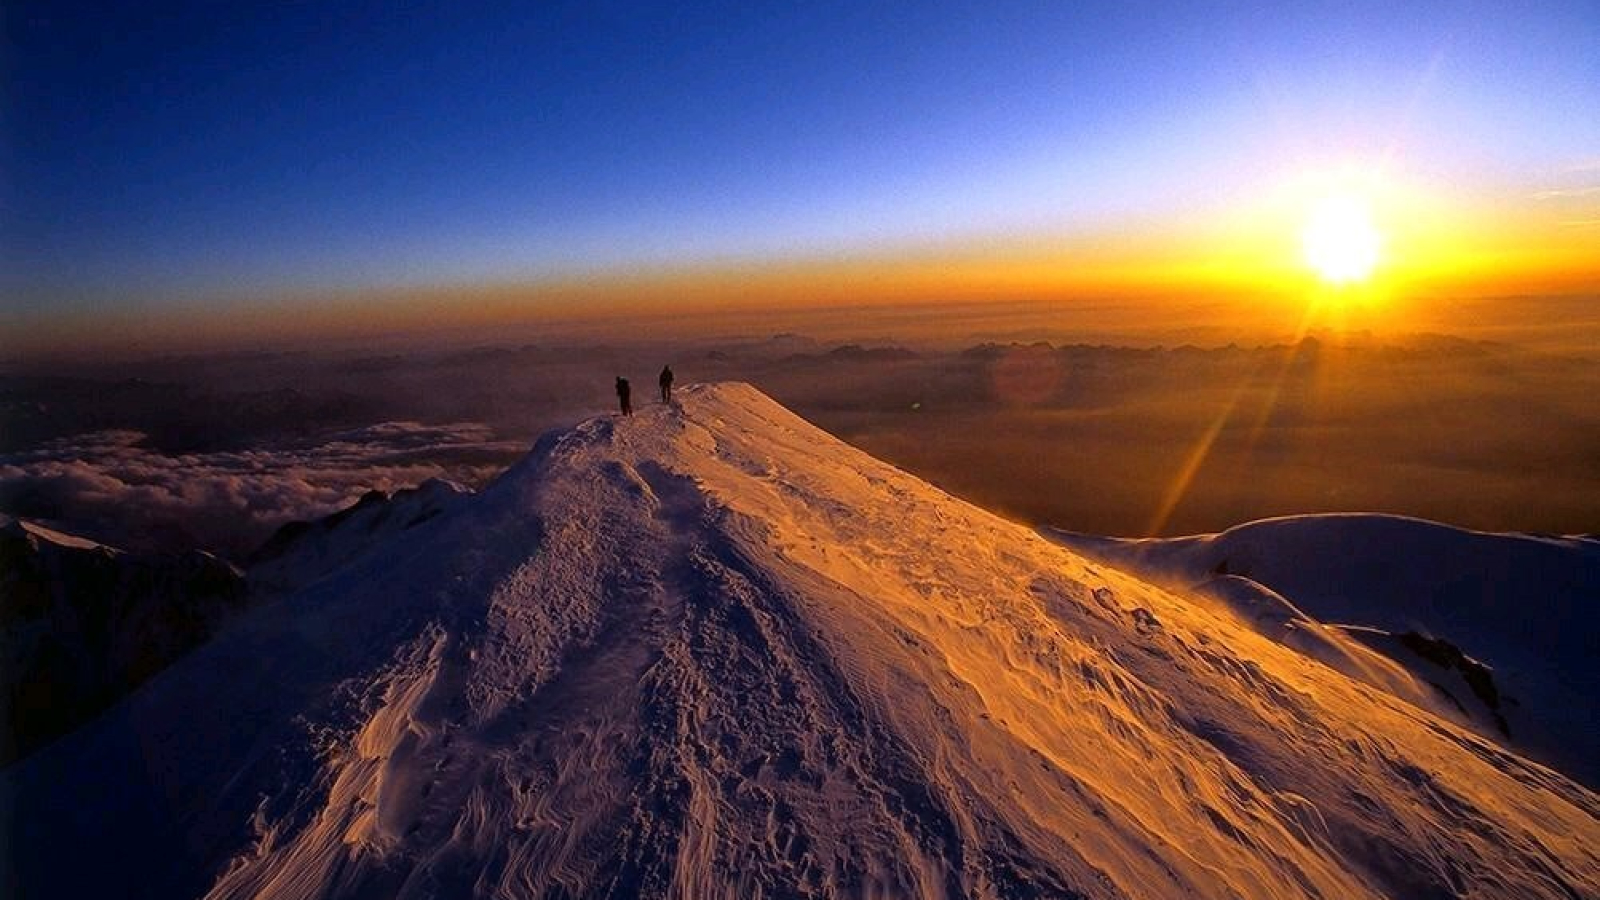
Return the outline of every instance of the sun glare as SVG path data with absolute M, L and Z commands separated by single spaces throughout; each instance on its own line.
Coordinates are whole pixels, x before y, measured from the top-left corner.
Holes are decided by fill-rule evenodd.
M 1334 285 L 1345 285 L 1366 281 L 1378 263 L 1382 240 L 1364 200 L 1354 196 L 1332 196 L 1322 199 L 1312 210 L 1302 232 L 1302 250 L 1305 261 L 1324 281 Z

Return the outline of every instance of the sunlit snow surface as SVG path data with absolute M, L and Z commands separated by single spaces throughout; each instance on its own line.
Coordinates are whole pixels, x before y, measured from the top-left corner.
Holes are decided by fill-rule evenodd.
M 11 896 L 124 895 L 247 897 L 658 896 L 688 897 L 1563 897 L 1600 895 L 1600 798 L 1573 782 L 1245 628 L 1237 619 L 1098 565 L 838 442 L 742 384 L 683 389 L 679 408 L 648 406 L 633 418 L 598 417 L 551 438 L 485 491 L 336 574 L 265 610 L 161 676 L 92 726 L 3 776 Z
M 1218 534 L 1166 539 L 1115 539 L 1047 529 L 1046 536 L 1070 548 L 1164 584 L 1173 584 L 1199 600 L 1213 599 L 1261 633 L 1318 658 L 1340 670 L 1470 726 L 1498 742 L 1546 761 L 1590 786 L 1600 783 L 1600 726 L 1594 698 L 1600 695 L 1600 540 L 1594 537 L 1478 532 L 1401 516 L 1344 513 L 1288 516 L 1247 523 Z M 1400 635 L 1446 641 L 1486 668 L 1489 691 L 1462 680 L 1460 671 L 1420 655 Z

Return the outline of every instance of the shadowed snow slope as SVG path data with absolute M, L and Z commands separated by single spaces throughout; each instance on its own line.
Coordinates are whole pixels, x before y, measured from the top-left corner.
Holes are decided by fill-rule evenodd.
M 1269 634 L 1291 635 L 1302 650 L 1309 639 L 1337 645 L 1342 661 L 1311 648 L 1312 655 L 1450 716 L 1472 711 L 1471 722 L 1486 734 L 1545 759 L 1590 785 L 1600 782 L 1600 729 L 1594 698 L 1600 694 L 1596 615 L 1600 610 L 1600 539 L 1477 532 L 1412 518 L 1370 514 L 1327 514 L 1283 517 L 1248 523 L 1217 534 L 1167 539 L 1115 539 L 1050 530 L 1046 535 L 1070 548 L 1158 581 L 1194 585 L 1200 593 L 1222 599 Z M 1477 686 L 1460 682 L 1459 673 L 1419 654 L 1419 636 L 1442 640 L 1488 668 Z M 1285 632 L 1262 620 L 1263 603 L 1239 604 L 1241 589 L 1275 595 L 1310 619 L 1357 628 L 1331 629 L 1311 621 Z M 1422 695 L 1404 689 L 1410 675 L 1385 676 L 1380 665 L 1357 661 L 1365 644 L 1384 652 L 1417 676 Z
M 349 565 L 405 531 L 444 513 L 472 493 L 459 485 L 435 477 L 415 487 L 388 493 L 372 490 L 351 505 L 313 522 L 297 521 L 282 526 L 249 560 L 248 575 L 253 589 L 265 593 L 288 592 L 308 586 L 321 577 Z
M 476 497 L 252 619 L 167 672 L 97 722 L 6 775 L 7 854 L 23 897 L 85 893 L 231 897 L 1325 897 L 1568 897 L 1600 895 L 1600 799 L 1582 787 L 1170 593 L 1107 569 L 839 443 L 744 384 L 689 387 L 676 408 L 652 406 L 631 419 L 601 417 L 540 441 L 533 454 Z

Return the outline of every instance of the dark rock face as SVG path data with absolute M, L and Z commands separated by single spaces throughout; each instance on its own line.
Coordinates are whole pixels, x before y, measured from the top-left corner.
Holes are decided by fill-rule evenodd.
M 1507 737 L 1511 736 L 1510 726 L 1502 713 L 1501 695 L 1490 668 L 1468 656 L 1457 646 L 1443 639 L 1427 637 L 1414 631 L 1408 631 L 1398 636 L 1401 643 L 1417 655 L 1442 668 L 1459 672 L 1474 694 L 1492 713 L 1499 731 Z
M 88 720 L 209 637 L 224 620 L 247 605 L 243 575 L 230 564 L 208 553 L 144 554 L 126 552 L 9 519 L 0 524 L 0 765 L 10 764 Z
M 206 552 L 148 553 L 118 549 L 13 518 L 0 516 L 0 766 L 8 765 L 83 724 L 197 646 L 208 641 L 228 617 L 330 573 L 360 557 L 385 538 L 441 514 L 467 491 L 453 484 L 432 480 L 417 488 L 389 494 L 373 490 L 352 506 L 314 522 L 289 523 L 252 557 L 249 577 L 225 560 Z

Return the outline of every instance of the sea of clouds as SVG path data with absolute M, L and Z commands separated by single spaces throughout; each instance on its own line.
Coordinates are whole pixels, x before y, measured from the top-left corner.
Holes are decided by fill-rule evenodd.
M 277 528 L 290 521 L 312 519 L 336 511 L 370 490 L 393 491 L 437 477 L 472 486 L 481 485 L 528 449 L 523 442 L 498 439 L 491 428 L 480 423 L 428 424 L 392 420 L 306 439 L 236 451 L 172 454 L 148 447 L 145 433 L 128 429 L 105 430 L 50 441 L 30 450 L 0 455 L 0 507 L 15 514 L 70 525 L 74 530 L 120 546 L 142 549 L 198 546 L 238 559 L 260 544 Z

